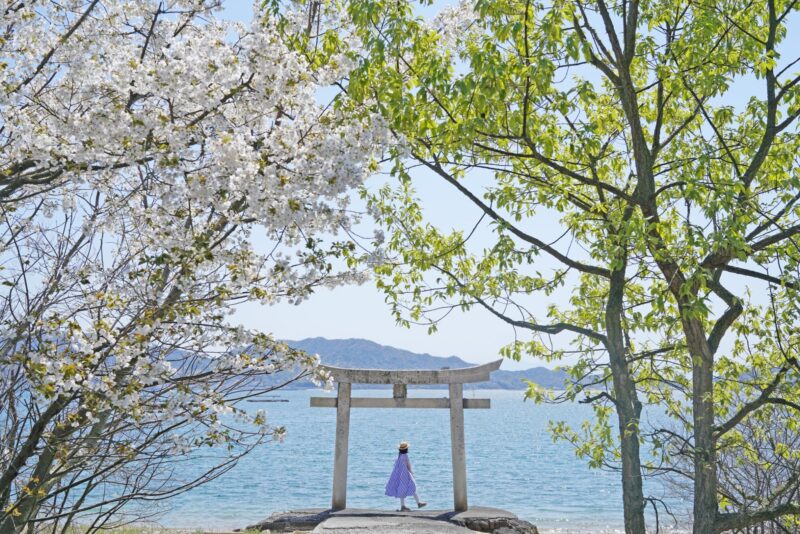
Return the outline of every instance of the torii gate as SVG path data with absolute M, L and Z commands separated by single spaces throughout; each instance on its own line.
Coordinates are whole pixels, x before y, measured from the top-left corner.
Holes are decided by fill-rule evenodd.
M 490 409 L 490 399 L 464 399 L 462 384 L 489 381 L 490 373 L 500 368 L 502 359 L 490 363 L 469 368 L 430 370 L 400 370 L 348 369 L 321 365 L 338 385 L 337 397 L 310 397 L 310 407 L 335 407 L 337 411 L 337 420 L 332 499 L 332 510 L 346 509 L 347 474 L 350 408 L 450 408 L 451 446 L 453 478 L 454 510 L 463 511 L 468 509 L 463 409 Z M 393 398 L 351 398 L 351 387 L 353 383 L 372 384 L 393 384 Z M 409 384 L 414 385 L 445 384 L 449 385 L 449 398 L 407 398 L 407 388 Z

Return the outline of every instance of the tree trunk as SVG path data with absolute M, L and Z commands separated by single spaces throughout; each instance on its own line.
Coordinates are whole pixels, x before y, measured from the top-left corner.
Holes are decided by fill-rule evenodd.
M 625 281 L 625 267 L 612 272 L 605 315 L 609 357 L 613 381 L 621 449 L 623 502 L 625 528 L 626 534 L 645 534 L 644 503 L 639 442 L 639 420 L 641 412 L 641 404 L 638 400 L 634 383 L 631 378 L 626 359 L 622 325 L 623 294 Z
M 34 518 L 40 501 L 36 491 L 48 487 L 50 468 L 55 458 L 57 449 L 57 441 L 61 438 L 60 434 L 67 432 L 59 432 L 57 429 L 54 433 L 54 437 L 50 438 L 39 454 L 31 479 L 41 481 L 37 483 L 30 483 L 32 493 L 21 497 L 14 507 L 19 515 L 15 517 L 8 513 L 0 524 L 0 534 L 16 534 L 23 531 L 29 524 L 30 520 Z
M 694 495 L 693 528 L 694 534 L 708 534 L 713 532 L 718 510 L 717 493 L 716 457 L 714 434 L 713 357 L 707 342 L 702 324 L 696 319 L 687 319 L 684 313 L 683 324 L 688 349 L 692 358 L 693 378 L 692 382 L 694 439 Z
M 619 411 L 619 422 L 621 442 L 623 502 L 625 529 L 626 534 L 645 534 L 644 502 L 641 472 L 638 427 L 638 418 L 633 419 Z M 635 432 L 626 429 L 636 428 Z

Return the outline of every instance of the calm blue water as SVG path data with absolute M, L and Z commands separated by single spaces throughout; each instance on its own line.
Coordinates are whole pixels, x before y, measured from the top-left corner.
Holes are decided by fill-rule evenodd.
M 507 509 L 543 528 L 580 532 L 621 530 L 622 520 L 619 474 L 589 469 L 566 443 L 553 443 L 547 431 L 547 420 L 562 420 L 577 424 L 592 416 L 590 407 L 578 404 L 538 405 L 523 401 L 522 391 L 465 391 L 465 396 L 492 398 L 491 410 L 465 410 L 469 499 L 471 505 L 494 506 Z M 218 528 L 238 528 L 256 522 L 273 512 L 304 507 L 328 507 L 330 502 L 335 424 L 335 408 L 309 408 L 309 396 L 326 394 L 318 391 L 290 391 L 279 394 L 289 403 L 249 403 L 253 409 L 265 408 L 272 423 L 286 426 L 289 432 L 285 442 L 265 445 L 241 461 L 236 468 L 219 479 L 170 501 L 171 509 L 160 522 L 166 526 Z M 408 440 L 421 498 L 433 509 L 452 509 L 452 488 L 448 410 L 354 409 L 351 413 L 348 507 L 396 509 L 397 501 L 382 494 L 396 455 L 396 444 L 403 439 Z M 411 391 L 410 396 L 447 396 L 446 390 Z M 353 396 L 389 396 L 392 392 L 355 390 Z M 653 486 L 646 488 L 652 495 L 663 496 L 663 490 Z

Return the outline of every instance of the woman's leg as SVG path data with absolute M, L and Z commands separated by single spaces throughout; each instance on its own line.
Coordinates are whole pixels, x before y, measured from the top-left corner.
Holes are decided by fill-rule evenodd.
M 405 497 L 400 497 L 400 499 L 401 509 L 406 507 L 405 504 Z

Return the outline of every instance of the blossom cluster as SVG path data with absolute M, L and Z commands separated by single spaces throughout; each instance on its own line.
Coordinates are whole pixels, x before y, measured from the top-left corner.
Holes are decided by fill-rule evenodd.
M 470 35 L 470 30 L 478 19 L 478 15 L 475 10 L 475 3 L 468 0 L 460 0 L 455 4 L 446 6 L 428 23 L 429 27 L 437 33 L 442 49 L 449 51 L 454 54 L 460 52 L 466 37 Z

